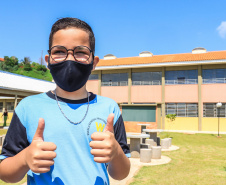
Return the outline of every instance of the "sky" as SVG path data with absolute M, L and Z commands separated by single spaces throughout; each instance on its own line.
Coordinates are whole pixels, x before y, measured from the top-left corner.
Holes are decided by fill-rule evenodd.
M 40 62 L 40 57 L 47 54 L 49 33 L 54 22 L 63 17 L 75 17 L 85 21 L 91 26 L 94 32 L 96 40 L 96 50 L 95 54 L 101 59 L 108 54 L 114 54 L 117 58 L 138 56 L 141 51 L 150 51 L 155 55 L 185 53 L 191 53 L 192 49 L 199 47 L 203 47 L 210 51 L 215 51 L 226 50 L 226 15 L 225 10 L 226 4 L 226 0 L 135 0 L 87 0 L 83 1 L 71 0 L 22 0 L 24 1 L 12 0 L 6 1 L 0 0 L 0 58 L 7 56 L 16 56 L 20 61 L 25 57 L 30 57 L 31 61 L 36 62 Z

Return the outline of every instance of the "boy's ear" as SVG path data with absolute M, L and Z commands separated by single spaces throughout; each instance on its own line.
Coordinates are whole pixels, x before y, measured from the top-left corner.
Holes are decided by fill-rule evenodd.
M 45 61 L 47 65 L 48 66 L 48 63 L 49 55 L 45 55 Z M 47 66 L 47 70 L 48 68 Z
M 93 63 L 93 67 L 92 71 L 94 71 L 96 66 L 97 65 L 99 61 L 99 57 L 97 56 L 95 56 L 94 59 Z

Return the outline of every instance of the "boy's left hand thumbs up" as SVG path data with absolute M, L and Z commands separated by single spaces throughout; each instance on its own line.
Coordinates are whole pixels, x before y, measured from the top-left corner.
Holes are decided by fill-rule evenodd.
M 106 126 L 103 132 L 94 132 L 91 136 L 92 141 L 90 142 L 91 152 L 91 153 L 94 157 L 94 161 L 100 163 L 106 163 L 110 162 L 117 156 L 118 152 L 119 145 L 114 136 L 114 129 L 113 125 L 114 119 L 114 115 L 112 112 L 108 117 Z
M 104 130 L 104 132 L 109 132 L 114 133 L 113 123 L 114 121 L 114 114 L 112 113 L 110 114 L 109 115 L 107 120 L 107 124 Z

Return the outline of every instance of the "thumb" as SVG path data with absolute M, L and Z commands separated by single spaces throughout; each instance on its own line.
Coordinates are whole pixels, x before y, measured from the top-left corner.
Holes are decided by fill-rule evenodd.
M 45 126 L 45 122 L 43 118 L 39 118 L 38 126 L 35 134 L 33 138 L 33 140 L 37 140 L 44 141 L 43 133 L 44 131 Z
M 107 119 L 107 124 L 104 130 L 104 132 L 110 132 L 114 133 L 113 123 L 114 121 L 114 114 L 112 113 L 110 114 L 109 115 Z

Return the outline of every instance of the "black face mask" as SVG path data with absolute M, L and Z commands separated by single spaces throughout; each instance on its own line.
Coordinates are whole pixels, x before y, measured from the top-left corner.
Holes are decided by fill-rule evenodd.
M 85 64 L 79 63 L 75 61 L 70 60 L 66 60 L 66 61 L 60 63 L 52 64 L 51 65 L 48 61 L 48 67 L 56 84 L 62 89 L 69 92 L 72 92 L 77 90 L 84 86 L 88 80 L 89 76 L 90 75 L 93 68 L 93 62 L 90 64 Z

